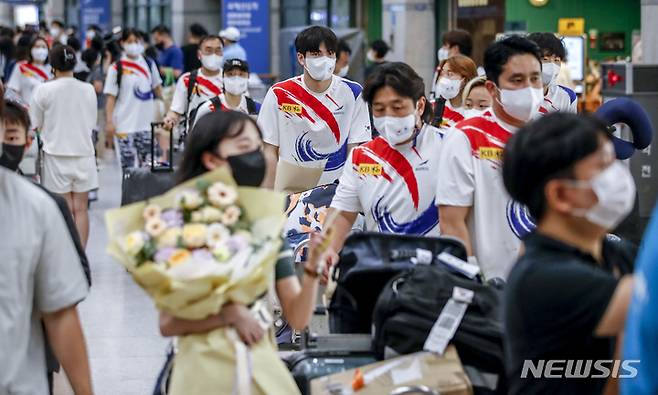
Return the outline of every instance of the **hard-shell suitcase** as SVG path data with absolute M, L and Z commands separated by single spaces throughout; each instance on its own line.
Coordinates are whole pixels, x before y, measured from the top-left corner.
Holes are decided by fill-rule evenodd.
M 304 338 L 305 350 L 293 353 L 284 359 L 294 379 L 303 395 L 310 395 L 310 383 L 313 379 L 355 368 L 367 365 L 377 361 L 374 354 L 371 350 L 371 335 L 353 334 L 343 334 L 339 335 L 328 335 Z

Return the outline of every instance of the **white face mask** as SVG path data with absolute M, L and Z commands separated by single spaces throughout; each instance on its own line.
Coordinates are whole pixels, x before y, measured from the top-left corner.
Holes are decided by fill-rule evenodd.
M 369 50 L 366 56 L 368 61 L 373 62 L 375 62 L 376 58 L 375 56 L 375 52 L 373 50 Z
M 561 67 L 554 63 L 550 62 L 542 63 L 542 81 L 545 87 L 554 84 L 560 72 Z
M 55 27 L 54 27 L 50 29 L 50 34 L 52 37 L 56 37 L 60 35 L 61 31 L 59 28 Z
M 586 218 L 587 220 L 608 230 L 612 230 L 627 217 L 633 208 L 635 200 L 636 188 L 633 178 L 628 168 L 619 161 L 615 162 L 595 177 L 590 181 L 575 181 L 576 187 L 591 188 L 597 197 L 598 201 L 594 206 L 588 209 L 580 209 L 573 212 L 573 215 Z
M 480 109 L 473 108 L 469 109 L 465 109 L 463 113 L 464 118 L 467 119 L 481 116 L 490 108 Z
M 438 61 L 441 62 L 449 58 L 449 49 L 445 47 L 442 47 L 438 50 L 437 55 Z
M 394 146 L 411 139 L 415 131 L 416 123 L 416 114 L 413 113 L 403 117 L 394 117 L 390 116 L 378 117 L 373 117 L 373 123 L 375 128 L 390 144 Z
M 141 55 L 144 51 L 144 46 L 140 43 L 129 43 L 131 44 L 126 44 L 124 48 L 127 55 L 135 57 Z
M 531 120 L 538 112 L 540 106 L 543 101 L 543 89 L 539 88 L 527 87 L 526 88 L 514 90 L 504 89 L 499 89 L 500 93 L 500 103 L 506 113 L 520 121 L 527 122 Z
M 324 81 L 330 79 L 333 74 L 335 67 L 336 59 L 325 56 L 318 57 L 307 57 L 305 61 L 305 68 L 313 79 L 317 81 Z
M 221 67 L 223 61 L 223 57 L 219 55 L 213 54 L 211 55 L 202 55 L 201 60 L 203 67 L 209 70 L 214 71 L 218 71 Z
M 458 95 L 461 88 L 461 80 L 456 80 L 445 77 L 441 77 L 438 81 L 436 86 L 436 90 L 439 95 L 445 99 L 450 100 L 454 98 Z
M 31 55 L 34 60 L 40 62 L 45 62 L 48 56 L 48 52 L 49 52 L 47 48 L 39 47 L 35 47 L 31 49 Z
M 347 65 L 341 69 L 337 74 L 340 77 L 346 77 L 349 71 L 349 65 Z
M 95 31 L 91 30 L 86 32 L 86 38 L 90 40 L 92 40 L 95 36 Z
M 238 76 L 233 76 L 229 77 L 224 77 L 224 87 L 227 92 L 234 95 L 240 95 L 244 93 L 247 89 L 248 85 L 248 79 L 244 77 Z

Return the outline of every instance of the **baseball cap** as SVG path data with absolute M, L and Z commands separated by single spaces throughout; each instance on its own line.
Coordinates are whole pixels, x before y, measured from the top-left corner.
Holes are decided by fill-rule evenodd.
M 236 68 L 240 70 L 248 73 L 249 71 L 249 66 L 247 62 L 240 59 L 229 59 L 224 63 L 223 70 L 225 72 L 227 72 Z
M 239 41 L 240 37 L 240 31 L 236 28 L 231 26 L 219 32 L 219 36 L 225 39 L 232 41 Z

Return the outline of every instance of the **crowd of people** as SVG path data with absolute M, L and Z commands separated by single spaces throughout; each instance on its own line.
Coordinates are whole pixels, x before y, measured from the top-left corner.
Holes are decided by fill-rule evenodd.
M 260 104 L 249 96 L 249 64 L 236 27 L 228 27 L 215 36 L 196 23 L 189 28 L 189 45 L 177 47 L 167 26 L 158 26 L 148 33 L 129 28 L 107 33 L 91 25 L 80 42 L 75 32 L 56 21 L 37 30 L 0 29 L 0 75 L 4 82 L 4 100 L 0 101 L 0 131 L 5 131 L 0 158 L 0 243 L 5 254 L 0 283 L 0 366 L 13 367 L 0 372 L 0 393 L 44 393 L 47 386 L 44 342 L 50 344 L 77 394 L 92 393 L 88 359 L 75 306 L 87 296 L 89 272 L 84 250 L 89 238 L 88 193 L 98 188 L 97 150 L 115 148 L 123 172 L 150 164 L 153 151 L 182 150 L 182 160 L 176 164 L 179 183 L 222 166 L 231 170 L 238 184 L 294 192 L 338 182 L 327 218 L 335 218 L 330 249 L 321 255 L 314 249 L 325 240 L 315 234 L 301 280 L 295 276 L 291 251 L 282 250 L 276 268 L 276 292 L 286 319 L 297 330 L 307 326 L 313 313 L 318 284 L 337 258 L 355 224 L 368 231 L 429 236 L 453 236 L 463 241 L 470 262 L 488 279 L 505 280 L 504 341 L 510 394 L 557 393 L 599 394 L 619 384 L 604 377 L 589 376 L 585 379 L 520 378 L 526 360 L 607 360 L 655 358 L 655 318 L 645 302 L 654 287 L 645 278 L 655 265 L 655 249 L 645 251 L 643 275 L 633 275 L 638 247 L 611 234 L 635 204 L 635 184 L 627 166 L 617 161 L 607 125 L 592 115 L 577 114 L 577 95 L 556 81 L 566 52 L 561 39 L 550 31 L 503 38 L 487 47 L 482 66 L 470 59 L 473 45 L 467 31 L 451 31 L 443 35 L 434 78 L 427 84 L 409 64 L 386 60 L 389 47 L 382 39 L 371 43 L 364 85 L 349 79 L 351 48 L 327 27 L 311 26 L 298 34 L 294 43 L 303 74 L 273 84 Z M 182 320 L 162 312 L 159 325 L 164 336 L 187 335 L 233 325 L 248 346 L 266 335 L 244 305 L 228 304 L 216 315 L 201 321 Z M 658 384 L 650 371 L 655 365 L 642 363 L 637 378 L 620 384 L 626 393 L 655 393 Z M 15 174 L 30 145 L 39 147 L 38 182 L 45 191 Z M 177 148 L 166 145 L 170 132 L 186 141 Z M 635 288 L 635 311 L 626 328 L 626 318 Z M 624 353 L 623 331 L 634 334 Z M 162 131 L 152 133 L 152 124 L 162 122 Z

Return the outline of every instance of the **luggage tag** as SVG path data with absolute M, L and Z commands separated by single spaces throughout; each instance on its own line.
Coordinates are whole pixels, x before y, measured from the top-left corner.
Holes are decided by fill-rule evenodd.
M 480 273 L 480 267 L 471 263 L 462 260 L 446 252 L 443 252 L 438 256 L 438 260 L 450 268 L 458 272 L 471 279 L 475 279 Z
M 426 351 L 433 352 L 442 355 L 455 333 L 461 322 L 469 304 L 472 302 L 475 293 L 471 290 L 459 287 L 454 287 L 452 297 L 445 305 L 432 328 L 423 348 Z

